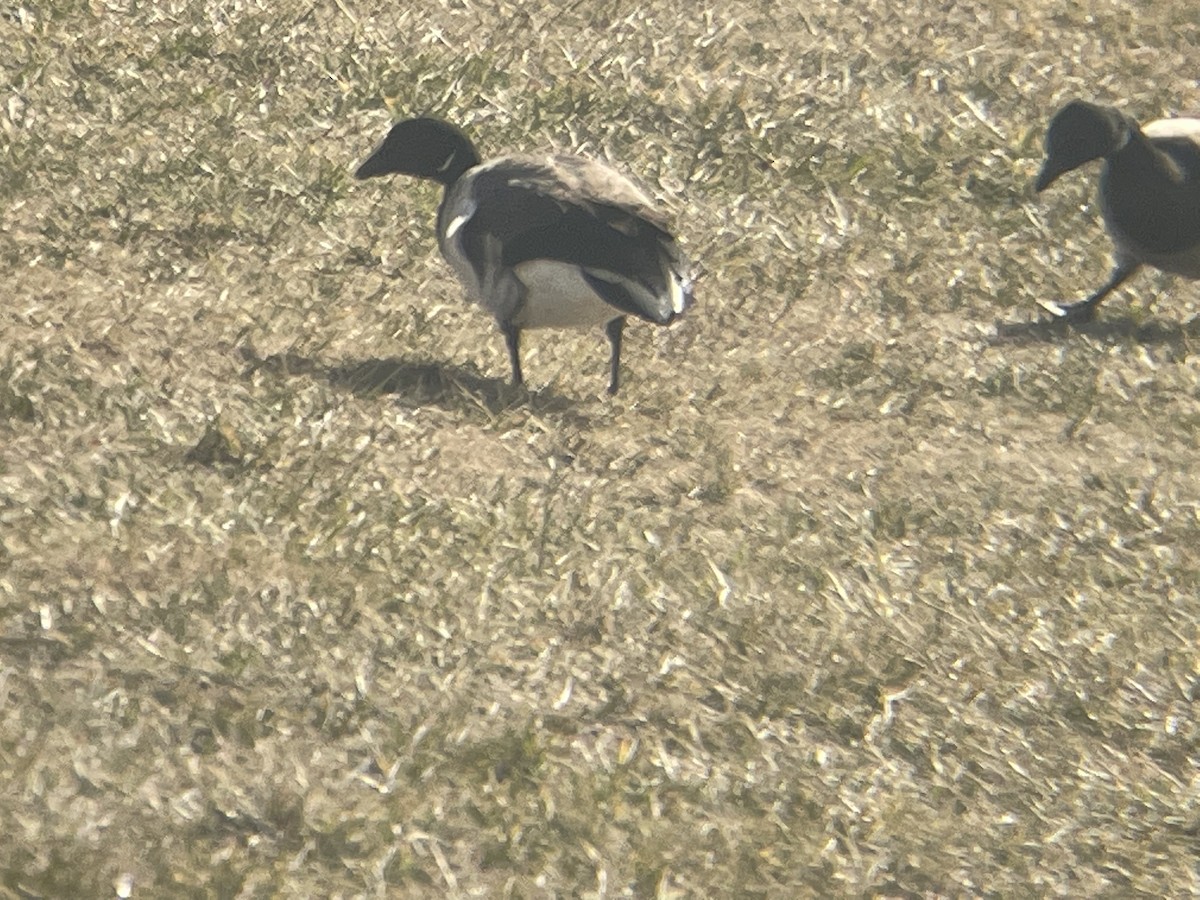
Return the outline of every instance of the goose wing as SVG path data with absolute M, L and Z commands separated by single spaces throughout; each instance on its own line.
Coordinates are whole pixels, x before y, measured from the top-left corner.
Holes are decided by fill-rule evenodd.
M 1200 243 L 1200 120 L 1187 118 L 1157 120 L 1142 127 L 1142 132 L 1163 160 L 1159 170 L 1166 181 L 1160 189 L 1150 192 L 1137 185 L 1120 209 L 1123 228 L 1144 251 L 1159 254 L 1176 254 L 1190 251 Z
M 577 265 L 595 292 L 620 311 L 665 324 L 683 312 L 691 300 L 691 285 L 685 260 L 662 215 L 643 192 L 618 173 L 598 163 L 574 157 L 549 158 L 509 157 L 479 166 L 469 174 L 468 197 L 464 198 L 470 217 L 460 223 L 462 253 L 473 265 L 480 283 L 487 282 L 486 266 L 496 255 L 487 248 L 498 244 L 501 264 L 509 270 L 524 262 L 545 259 Z

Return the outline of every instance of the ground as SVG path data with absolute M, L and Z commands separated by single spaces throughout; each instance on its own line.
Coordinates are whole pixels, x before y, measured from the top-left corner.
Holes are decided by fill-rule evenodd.
M 628 2 L 135 2 L 66 1 L 1 8 L 0 286 L 0 890 L 10 897 L 705 896 L 1183 896 L 1200 892 L 1200 479 L 1200 284 L 1145 271 L 1079 330 L 1049 325 L 1038 301 L 1080 299 L 1104 281 L 1112 263 L 1095 202 L 1095 166 L 1032 193 L 1047 118 L 1073 96 L 1115 104 L 1141 120 L 1200 110 L 1194 3 L 1040 2 Z M 398 117 L 441 115 L 466 127 L 483 152 L 573 150 L 612 161 L 661 200 L 698 269 L 697 306 L 673 328 L 630 324 L 621 394 L 608 398 L 604 333 L 529 333 L 525 391 L 511 388 L 501 334 L 465 300 L 433 242 L 437 187 L 401 178 L 354 182 L 351 173 Z

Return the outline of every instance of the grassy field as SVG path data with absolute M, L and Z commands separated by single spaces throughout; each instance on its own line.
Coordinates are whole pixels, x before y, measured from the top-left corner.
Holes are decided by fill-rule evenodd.
M 668 2 L 168 2 L 60 1 L 0 8 L 0 166 L 0 892 L 9 897 L 576 896 L 1180 897 L 1200 893 L 1200 285 L 1144 272 L 1081 331 L 1043 325 L 1036 301 L 1080 299 L 1103 281 L 1111 265 L 1090 168 L 1032 195 L 1046 119 L 1071 96 L 1115 103 L 1141 119 L 1200 110 L 1195 2 L 727 2 L 691 8 Z M 525 392 L 510 388 L 502 339 L 487 315 L 465 303 L 432 238 L 437 189 L 402 179 L 355 183 L 350 174 L 398 117 L 430 113 L 464 124 L 483 151 L 570 149 L 615 161 L 663 200 L 700 272 L 697 308 L 673 329 L 630 325 L 621 395 L 607 398 L 604 334 L 528 333 Z

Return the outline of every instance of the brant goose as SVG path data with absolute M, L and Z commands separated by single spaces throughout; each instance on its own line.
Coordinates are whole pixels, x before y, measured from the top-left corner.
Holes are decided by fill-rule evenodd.
M 1034 186 L 1040 193 L 1063 174 L 1095 159 L 1105 159 L 1099 187 L 1104 224 L 1114 243 L 1116 267 L 1107 282 L 1088 298 L 1071 304 L 1044 304 L 1053 314 L 1079 321 L 1091 320 L 1099 303 L 1144 265 L 1196 279 L 1200 277 L 1200 119 L 1185 118 L 1163 119 L 1142 126 L 1116 109 L 1076 100 L 1066 105 L 1053 117 L 1045 137 L 1046 159 Z
M 681 315 L 694 299 L 689 265 L 669 230 L 668 220 L 654 207 L 650 198 L 626 178 L 603 164 L 576 156 L 549 157 L 509 155 L 483 163 L 469 138 L 459 128 L 434 118 L 417 118 L 399 122 L 354 174 L 359 179 L 396 173 L 431 179 L 445 187 L 437 219 L 438 246 L 471 297 L 493 314 L 506 340 L 514 385 L 523 384 L 518 341 L 523 328 L 604 326 L 611 345 L 609 394 L 617 393 L 622 333 L 628 314 L 665 326 Z

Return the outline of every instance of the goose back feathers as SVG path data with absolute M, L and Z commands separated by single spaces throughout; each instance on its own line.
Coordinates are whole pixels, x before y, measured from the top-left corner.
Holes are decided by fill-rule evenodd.
M 396 172 L 430 178 L 446 186 L 437 221 L 439 248 L 472 298 L 491 312 L 507 338 L 514 381 L 520 384 L 519 333 L 526 328 L 606 326 L 612 347 L 609 391 L 615 392 L 619 382 L 620 335 L 626 315 L 663 325 L 669 324 L 686 310 L 693 298 L 687 262 L 670 231 L 668 221 L 644 192 L 612 168 L 582 157 L 510 155 L 483 164 L 469 139 L 455 127 L 428 118 L 397 123 L 381 146 L 355 173 L 361 178 Z
M 1200 119 L 1168 119 L 1152 122 L 1142 128 L 1139 136 L 1131 139 L 1127 149 L 1112 156 L 1101 176 L 1101 194 L 1104 219 L 1117 247 L 1118 258 L 1122 257 L 1192 278 L 1200 278 Z

